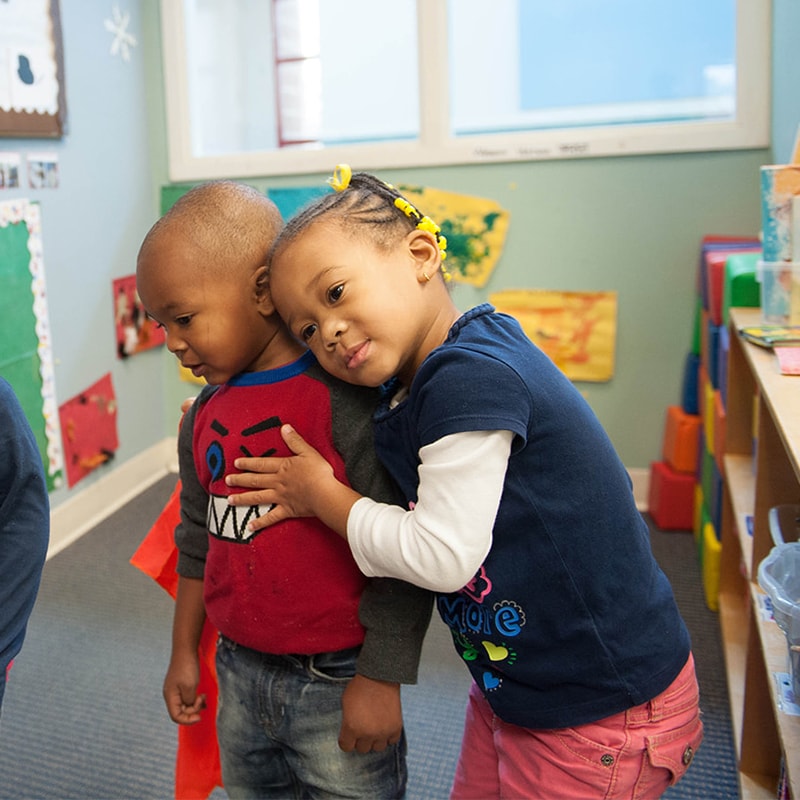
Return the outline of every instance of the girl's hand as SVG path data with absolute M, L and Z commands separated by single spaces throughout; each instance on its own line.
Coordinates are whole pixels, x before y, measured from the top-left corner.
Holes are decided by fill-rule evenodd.
M 291 517 L 316 516 L 342 536 L 346 536 L 346 520 L 351 506 L 359 496 L 336 478 L 331 465 L 288 424 L 281 427 L 282 438 L 295 455 L 288 457 L 240 458 L 235 460 L 234 466 L 243 472 L 226 476 L 226 485 L 250 490 L 229 496 L 229 503 L 235 506 L 268 505 L 274 506 L 267 514 L 252 521 L 248 526 L 250 530 L 256 531 Z

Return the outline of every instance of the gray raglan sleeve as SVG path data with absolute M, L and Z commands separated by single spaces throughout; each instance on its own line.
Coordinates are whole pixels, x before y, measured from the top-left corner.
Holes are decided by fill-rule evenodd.
M 197 410 L 214 390 L 205 386 L 201 393 L 185 414 L 179 431 L 178 442 L 179 473 L 181 482 L 180 503 L 180 522 L 176 527 L 174 537 L 178 553 L 177 571 L 179 575 L 189 578 L 203 578 L 208 545 L 208 532 L 206 522 L 208 495 L 200 483 L 195 466 L 192 442 L 194 426 Z
M 431 618 L 434 596 L 432 592 L 392 578 L 370 578 L 360 601 L 359 617 L 367 632 L 357 663 L 357 672 L 372 679 L 409 684 L 416 683 L 422 646 Z M 378 394 L 369 389 L 335 383 L 331 387 L 334 444 L 344 460 L 350 484 L 357 492 L 380 502 L 399 503 L 400 499 L 397 489 L 376 457 L 373 442 L 372 415 L 377 405 Z

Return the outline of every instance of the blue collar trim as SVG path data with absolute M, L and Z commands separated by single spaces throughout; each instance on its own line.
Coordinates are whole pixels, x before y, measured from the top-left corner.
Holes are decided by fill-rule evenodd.
M 240 373 L 229 380 L 227 385 L 236 386 L 249 386 L 273 384 L 293 378 L 307 372 L 310 367 L 317 363 L 313 353 L 309 350 L 294 362 L 270 370 Z

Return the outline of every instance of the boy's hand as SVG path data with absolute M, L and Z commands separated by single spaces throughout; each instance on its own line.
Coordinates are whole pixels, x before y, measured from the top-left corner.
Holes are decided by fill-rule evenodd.
M 400 684 L 374 680 L 357 673 L 346 687 L 342 699 L 343 718 L 339 738 L 339 747 L 346 752 L 355 750 L 360 753 L 384 751 L 387 746 L 397 743 L 401 738 L 403 727 Z
M 201 716 L 200 712 L 206 707 L 206 695 L 197 695 L 197 689 L 200 673 L 199 663 L 197 657 L 190 657 L 180 658 L 173 656 L 166 675 L 163 686 L 163 695 L 170 718 L 177 724 L 190 725 L 200 722 Z

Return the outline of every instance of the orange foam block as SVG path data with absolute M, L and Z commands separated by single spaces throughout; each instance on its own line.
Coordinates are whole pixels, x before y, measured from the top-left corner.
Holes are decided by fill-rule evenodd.
M 648 511 L 656 525 L 663 530 L 681 530 L 692 531 L 694 523 L 695 475 L 676 471 L 665 461 L 651 463 L 650 479 L 648 495 Z
M 679 472 L 695 473 L 697 469 L 700 438 L 701 418 L 699 414 L 692 414 L 685 412 L 681 406 L 673 405 L 667 408 L 662 454 L 663 459 L 674 469 Z

